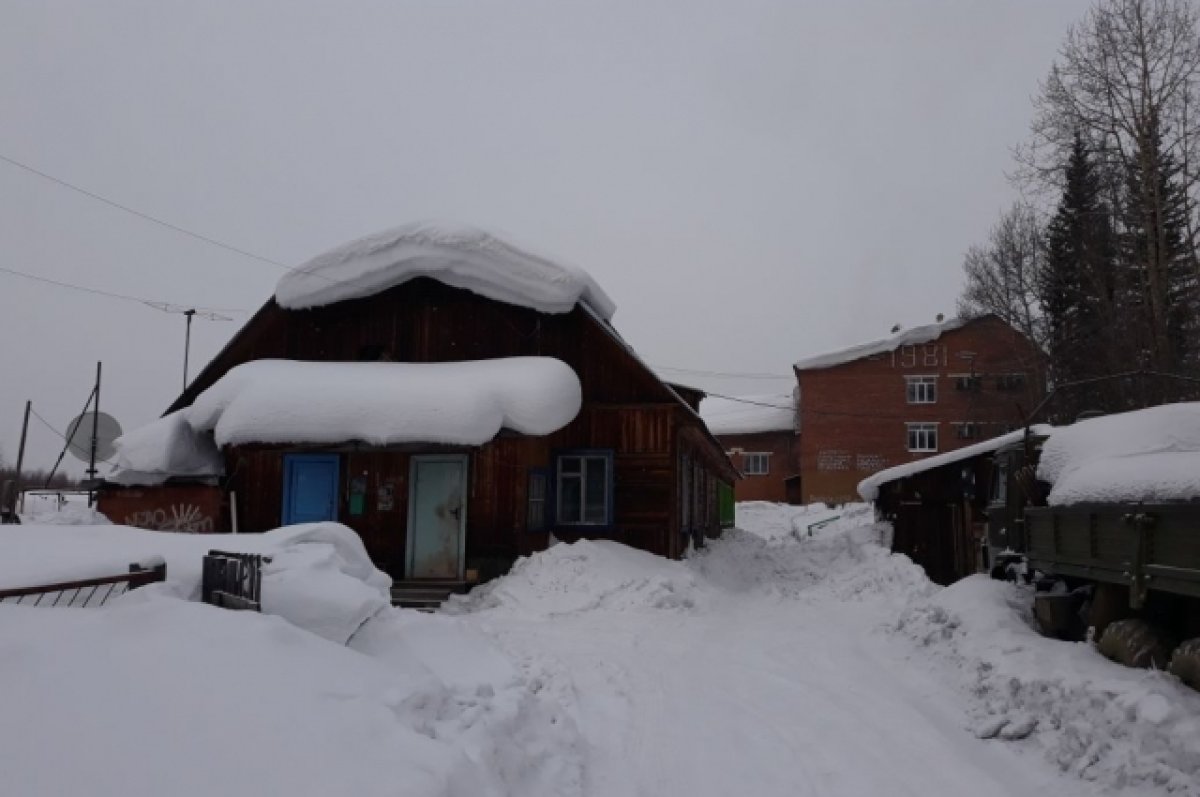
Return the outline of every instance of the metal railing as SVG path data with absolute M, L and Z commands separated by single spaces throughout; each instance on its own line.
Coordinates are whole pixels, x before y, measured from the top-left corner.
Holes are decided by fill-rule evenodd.
M 271 561 L 270 557 L 257 554 L 241 553 L 210 550 L 203 560 L 202 579 L 202 602 L 212 605 L 237 610 L 261 611 L 262 565 Z
M 166 581 L 166 564 L 161 559 L 153 562 L 130 564 L 128 573 L 95 578 L 0 590 L 0 604 L 42 607 L 68 607 L 85 608 L 102 606 L 110 600 L 136 588 L 152 583 Z

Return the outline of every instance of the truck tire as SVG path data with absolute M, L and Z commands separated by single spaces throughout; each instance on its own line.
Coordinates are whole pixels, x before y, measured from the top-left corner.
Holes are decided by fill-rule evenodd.
M 1170 672 L 1181 679 L 1184 683 L 1195 689 L 1200 689 L 1200 638 L 1193 638 L 1182 643 L 1177 647 L 1172 655 L 1169 667 Z
M 1172 645 L 1168 641 L 1163 633 L 1143 620 L 1135 618 L 1115 621 L 1109 624 L 1102 636 L 1097 648 L 1101 654 L 1114 661 L 1132 667 L 1143 668 L 1154 667 L 1160 669 L 1165 668 L 1170 658 Z

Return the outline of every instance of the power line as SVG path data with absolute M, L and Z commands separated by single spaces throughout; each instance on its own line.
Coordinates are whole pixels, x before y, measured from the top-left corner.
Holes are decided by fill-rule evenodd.
M 125 212 L 166 228 L 231 252 L 290 271 L 291 267 L 272 259 L 187 229 L 157 217 L 130 207 L 56 177 L 19 161 L 0 154 L 0 160 L 66 188 Z
M 156 300 L 152 300 L 125 294 L 75 284 L 30 274 L 25 272 L 0 266 L 0 272 L 59 287 L 110 298 L 136 302 L 166 312 L 181 312 L 189 306 Z M 250 312 L 241 308 L 227 308 L 195 307 L 196 311 L 200 311 L 213 320 L 231 320 L 218 315 L 223 312 L 244 313 Z
M 726 372 L 692 369 L 655 365 L 650 366 L 656 370 L 697 375 L 702 376 L 731 378 L 750 379 L 792 380 L 796 377 L 793 373 L 788 375 L 764 373 L 748 373 Z
M 706 395 L 735 402 L 763 407 L 785 410 L 794 410 L 794 406 L 787 406 L 772 404 L 744 398 L 730 396 L 708 391 L 704 391 Z

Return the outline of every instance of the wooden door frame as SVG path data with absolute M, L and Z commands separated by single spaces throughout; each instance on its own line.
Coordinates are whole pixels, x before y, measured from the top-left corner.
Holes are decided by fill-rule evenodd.
M 293 463 L 300 461 L 313 462 L 317 461 L 332 462 L 333 466 L 332 503 L 332 516 L 329 520 L 338 521 L 340 506 L 340 482 L 341 468 L 340 455 L 336 454 L 312 453 L 288 453 L 283 455 L 283 492 L 280 521 L 282 525 L 289 525 L 291 509 L 292 487 L 292 473 Z
M 418 468 L 421 463 L 454 462 L 460 464 L 462 469 L 462 509 L 459 520 L 458 566 L 457 579 L 462 580 L 465 575 L 465 555 L 466 529 L 469 498 L 469 454 L 428 454 L 414 455 L 410 457 L 404 574 L 405 579 L 412 579 L 415 549 L 414 542 L 414 535 L 416 527 L 416 501 L 418 486 Z

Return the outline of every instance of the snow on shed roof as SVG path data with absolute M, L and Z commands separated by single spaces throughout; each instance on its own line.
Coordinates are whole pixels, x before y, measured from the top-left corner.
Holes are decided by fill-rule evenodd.
M 700 405 L 700 415 L 714 435 L 743 434 L 777 431 L 794 431 L 795 415 L 792 394 L 786 393 L 728 398 L 712 396 L 705 397 Z
M 232 369 L 184 411 L 193 428 L 212 431 L 219 446 L 248 443 L 335 443 L 353 441 L 382 445 L 410 442 L 483 445 L 504 429 L 532 435 L 548 435 L 574 420 L 582 404 L 581 384 L 573 370 L 561 360 L 545 357 L 514 357 L 488 360 L 436 363 L 253 361 Z
M 878 496 L 880 487 L 884 484 L 910 477 L 916 474 L 965 460 L 983 454 L 991 453 L 1007 445 L 1019 442 L 1025 437 L 1024 428 L 965 447 L 882 470 L 862 480 L 856 489 L 864 501 L 874 501 Z M 1044 425 L 1031 426 L 1031 433 L 1040 436 L 1048 434 L 1052 431 L 1052 427 Z
M 808 357 L 793 363 L 796 370 L 809 370 L 826 368 L 850 362 L 871 356 L 891 352 L 904 345 L 913 345 L 927 343 L 937 339 L 945 332 L 960 328 L 975 319 L 955 318 L 933 324 L 915 327 L 900 331 L 890 337 L 856 345 L 847 348 Z
M 224 471 L 221 455 L 211 437 L 198 433 L 188 424 L 183 412 L 179 410 L 122 435 L 115 443 L 117 451 L 113 469 L 107 479 L 112 482 L 124 485 L 158 485 L 173 477 L 199 477 L 220 476 Z
M 318 256 L 285 275 L 276 286 L 275 297 L 280 306 L 291 309 L 309 308 L 372 295 L 422 275 L 493 299 L 549 313 L 568 313 L 578 303 L 586 303 L 607 321 L 617 310 L 614 303 L 585 271 L 523 251 L 482 230 L 469 227 L 418 223 L 405 225 L 352 241 Z
M 1180 501 L 1200 499 L 1200 401 L 1166 405 L 1085 420 L 1056 430 L 1042 448 L 1037 476 L 1053 485 L 1047 501 L 1054 506 L 1090 502 Z

